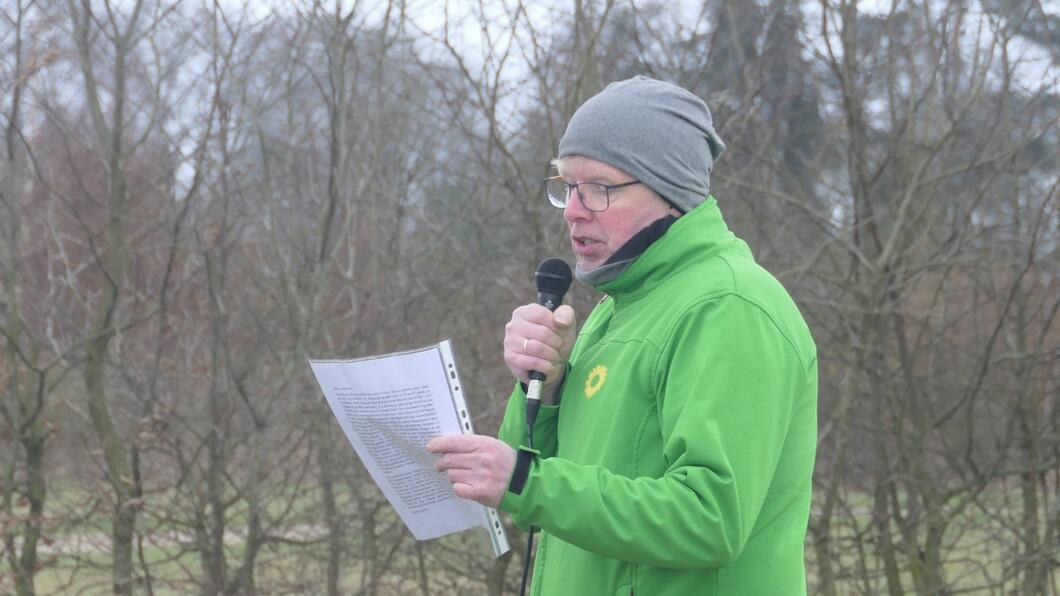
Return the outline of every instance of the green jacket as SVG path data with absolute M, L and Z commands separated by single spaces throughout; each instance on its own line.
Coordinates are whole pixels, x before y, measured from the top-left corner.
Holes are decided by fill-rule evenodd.
M 782 286 L 754 261 L 748 246 L 729 231 L 712 197 L 677 221 L 618 278 L 600 287 L 607 295 L 592 312 L 578 334 L 557 406 L 542 407 L 534 429 L 534 446 L 540 453 L 520 494 L 507 491 L 500 505 L 520 527 L 535 526 L 542 530 L 532 582 L 533 595 L 609 596 L 714 595 L 775 596 L 806 593 L 803 549 L 811 498 L 811 479 L 816 443 L 817 364 L 815 346 L 800 312 Z M 517 387 L 509 402 L 499 437 L 514 447 L 526 446 L 525 394 Z

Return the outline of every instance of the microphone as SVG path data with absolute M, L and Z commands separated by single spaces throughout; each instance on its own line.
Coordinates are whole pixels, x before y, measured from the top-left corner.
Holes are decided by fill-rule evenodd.
M 537 302 L 552 311 L 559 307 L 571 284 L 572 278 L 571 267 L 560 258 L 548 258 L 539 265 L 535 274 L 538 295 Z M 526 392 L 527 447 L 533 450 L 533 428 L 541 403 L 542 385 L 546 378 L 545 374 L 538 371 L 530 371 L 528 375 L 530 380 Z M 520 492 L 529 472 L 530 460 L 528 452 L 519 450 L 512 478 L 521 477 L 519 489 L 515 492 Z M 528 533 L 527 547 L 525 553 L 519 595 L 524 596 L 527 582 L 535 528 L 531 526 Z
M 538 303 L 553 311 L 560 305 L 565 294 L 568 290 L 572 281 L 572 271 L 568 264 L 560 258 L 550 258 L 542 261 L 534 275 L 538 294 Z
M 552 311 L 559 307 L 572 282 L 572 274 L 570 266 L 560 258 L 548 258 L 540 263 L 534 275 L 538 293 L 537 302 Z M 526 420 L 528 429 L 532 427 L 536 419 L 540 404 L 542 385 L 546 378 L 544 374 L 538 371 L 530 371 L 528 376 L 530 380 L 527 390 L 526 413 Z

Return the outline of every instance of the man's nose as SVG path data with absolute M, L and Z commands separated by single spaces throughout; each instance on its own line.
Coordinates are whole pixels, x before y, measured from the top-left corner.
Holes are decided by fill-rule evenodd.
M 564 219 L 568 222 L 572 222 L 576 220 L 589 218 L 593 214 L 585 206 L 581 199 L 580 190 L 579 188 L 572 189 L 566 205 L 563 211 Z

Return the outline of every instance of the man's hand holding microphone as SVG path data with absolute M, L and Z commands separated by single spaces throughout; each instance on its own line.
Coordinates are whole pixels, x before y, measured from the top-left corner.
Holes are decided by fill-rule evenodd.
M 530 371 L 538 371 L 547 376 L 542 385 L 542 401 L 546 404 L 555 403 L 555 394 L 563 379 L 566 366 L 576 337 L 575 312 L 570 305 L 559 306 L 554 312 L 539 304 L 528 304 L 514 309 L 510 322 L 505 326 L 504 360 L 515 378 L 524 383 L 530 383 Z

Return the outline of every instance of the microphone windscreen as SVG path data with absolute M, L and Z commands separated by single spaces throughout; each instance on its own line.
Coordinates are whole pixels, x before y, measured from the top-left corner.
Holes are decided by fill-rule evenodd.
M 562 298 L 568 290 L 572 281 L 572 272 L 570 266 L 562 259 L 553 257 L 542 261 L 535 273 L 535 278 L 538 292 L 552 294 Z

